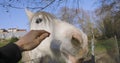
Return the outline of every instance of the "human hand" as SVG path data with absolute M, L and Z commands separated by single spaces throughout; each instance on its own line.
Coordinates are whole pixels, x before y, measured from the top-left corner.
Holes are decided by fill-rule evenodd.
M 32 30 L 29 32 L 24 36 L 20 38 L 21 39 L 14 43 L 17 45 L 23 50 L 21 51 L 26 51 L 31 50 L 38 46 L 42 41 L 43 40 L 50 35 L 50 33 L 46 31 L 42 30 Z

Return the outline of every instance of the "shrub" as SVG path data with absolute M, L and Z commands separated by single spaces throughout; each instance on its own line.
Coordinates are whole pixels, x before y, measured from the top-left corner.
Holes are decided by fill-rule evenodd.
M 16 37 L 12 37 L 9 42 L 12 43 L 17 41 L 19 39 Z

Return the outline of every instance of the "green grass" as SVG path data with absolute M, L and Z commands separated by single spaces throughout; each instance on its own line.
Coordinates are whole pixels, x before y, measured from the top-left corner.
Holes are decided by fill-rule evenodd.
M 118 45 L 120 48 L 120 41 L 118 41 Z
M 0 43 L 0 47 L 4 46 L 9 43 L 9 40 L 1 40 Z
M 95 44 L 95 52 L 96 54 L 107 53 L 109 52 L 111 54 L 115 54 L 116 52 L 117 49 L 118 51 L 116 44 L 117 46 L 117 44 L 114 38 L 109 38 L 111 39 L 101 40 L 97 40 L 97 42 Z M 118 41 L 118 45 L 120 45 L 120 41 Z
M 98 41 L 95 46 L 97 47 L 95 48 L 99 48 L 102 49 L 100 48 L 110 49 L 114 48 L 114 47 L 116 43 L 114 39 L 112 37 L 111 39 L 103 40 L 98 40 Z
M 7 45 L 6 44 L 15 42 L 19 39 L 15 37 L 14 37 L 10 39 L 4 39 L 0 40 L 0 47 Z

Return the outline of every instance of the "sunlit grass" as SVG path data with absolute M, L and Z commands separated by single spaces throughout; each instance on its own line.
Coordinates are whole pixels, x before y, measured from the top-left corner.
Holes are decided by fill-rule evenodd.
M 98 40 L 98 41 L 95 45 L 96 49 L 102 49 L 100 50 L 104 49 L 102 50 L 106 49 L 109 50 L 115 47 L 116 42 L 115 41 L 112 37 L 111 39 L 103 40 Z

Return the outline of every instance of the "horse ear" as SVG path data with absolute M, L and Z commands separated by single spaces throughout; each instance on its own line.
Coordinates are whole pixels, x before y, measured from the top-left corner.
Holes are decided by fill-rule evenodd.
M 25 11 L 29 19 L 30 20 L 31 20 L 34 14 L 34 13 L 30 11 L 27 9 L 25 9 Z

